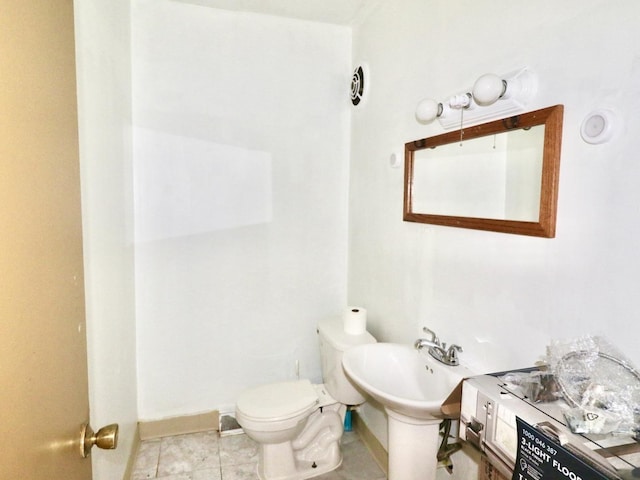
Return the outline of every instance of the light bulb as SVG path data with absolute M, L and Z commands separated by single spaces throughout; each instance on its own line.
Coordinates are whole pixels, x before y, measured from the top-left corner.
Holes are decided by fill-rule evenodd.
M 442 104 L 432 99 L 423 99 L 417 104 L 415 115 L 417 120 L 421 123 L 429 123 L 436 119 L 437 117 L 441 116 L 443 112 L 443 108 Z
M 478 78 L 474 84 L 472 91 L 473 98 L 478 105 L 487 106 L 494 103 L 505 94 L 507 87 L 507 82 L 494 74 L 485 74 Z

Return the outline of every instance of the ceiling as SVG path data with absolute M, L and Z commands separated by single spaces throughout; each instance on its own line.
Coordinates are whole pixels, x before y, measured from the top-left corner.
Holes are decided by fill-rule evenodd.
M 383 0 L 175 0 L 181 2 L 227 10 L 250 12 L 339 25 L 351 25 L 357 23 L 362 19 Z

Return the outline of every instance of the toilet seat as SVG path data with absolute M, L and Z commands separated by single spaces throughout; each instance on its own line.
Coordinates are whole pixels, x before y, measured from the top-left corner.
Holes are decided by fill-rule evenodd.
M 300 381 L 282 382 L 263 385 L 246 390 L 238 397 L 236 405 L 237 410 L 245 419 L 254 422 L 278 422 L 304 416 L 316 408 L 319 400 L 318 393 L 309 380 L 298 380 Z

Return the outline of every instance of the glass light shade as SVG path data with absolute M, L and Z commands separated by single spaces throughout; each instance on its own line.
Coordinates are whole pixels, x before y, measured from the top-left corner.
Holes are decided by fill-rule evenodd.
M 506 88 L 505 83 L 501 78 L 494 74 L 485 74 L 478 78 L 474 84 L 472 91 L 473 98 L 478 105 L 487 106 L 496 102 L 505 92 Z
M 436 101 L 432 99 L 423 99 L 417 104 L 415 115 L 417 120 L 422 123 L 429 123 L 436 119 L 442 112 L 442 106 Z

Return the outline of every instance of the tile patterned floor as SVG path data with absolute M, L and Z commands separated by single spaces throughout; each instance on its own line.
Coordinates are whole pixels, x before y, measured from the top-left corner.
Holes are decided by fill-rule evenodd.
M 256 470 L 258 449 L 256 444 L 244 434 L 219 437 L 218 433 L 214 431 L 142 441 L 130 480 L 154 479 L 161 480 L 258 480 Z M 343 461 L 342 465 L 334 471 L 314 478 L 318 480 L 383 480 L 387 478 L 354 432 L 344 433 L 342 441 Z

